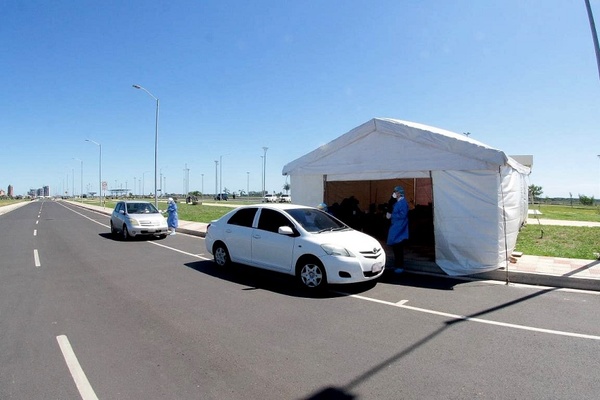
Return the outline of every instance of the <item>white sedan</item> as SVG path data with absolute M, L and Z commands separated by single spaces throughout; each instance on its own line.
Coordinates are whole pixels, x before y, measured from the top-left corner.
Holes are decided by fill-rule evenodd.
M 289 204 L 260 204 L 240 207 L 209 224 L 205 242 L 207 250 L 214 256 L 214 261 L 220 266 L 224 267 L 234 262 L 293 275 L 307 288 L 315 289 L 330 284 L 357 283 L 376 279 L 382 275 L 385 269 L 386 257 L 384 249 L 377 240 L 361 232 L 356 231 L 329 214 L 315 208 Z

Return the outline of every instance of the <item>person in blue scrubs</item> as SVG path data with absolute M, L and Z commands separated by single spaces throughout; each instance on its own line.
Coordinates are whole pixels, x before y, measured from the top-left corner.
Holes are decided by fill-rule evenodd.
M 178 213 L 177 206 L 173 198 L 169 198 L 168 201 L 168 209 L 167 207 L 168 216 L 167 221 L 168 227 L 170 231 L 170 235 L 175 235 L 176 233 L 176 229 L 178 226 Z
M 404 197 L 404 189 L 400 186 L 395 186 L 392 197 L 396 199 L 396 202 L 393 207 L 390 217 L 391 221 L 391 225 L 388 232 L 387 245 L 392 246 L 395 262 L 395 273 L 402 273 L 404 269 L 404 242 L 409 238 L 408 225 L 408 213 L 409 209 L 408 204 Z

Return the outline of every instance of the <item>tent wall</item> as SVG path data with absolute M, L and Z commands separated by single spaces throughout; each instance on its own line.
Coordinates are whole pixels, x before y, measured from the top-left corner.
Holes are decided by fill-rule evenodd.
M 290 176 L 291 196 L 293 203 L 303 205 L 314 207 L 324 201 L 323 192 L 324 194 L 324 175 L 320 174 L 312 174 L 306 175 L 302 174 L 298 175 L 294 174 Z
M 499 227 L 498 196 L 499 176 L 498 172 L 487 170 L 483 171 L 439 171 L 433 172 L 433 186 L 435 203 L 434 210 L 434 223 L 436 262 L 448 275 L 464 275 L 466 270 L 469 274 L 488 271 L 498 268 Z

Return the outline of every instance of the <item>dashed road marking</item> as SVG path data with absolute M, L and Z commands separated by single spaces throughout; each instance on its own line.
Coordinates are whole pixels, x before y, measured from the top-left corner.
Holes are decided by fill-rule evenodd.
M 34 249 L 34 259 L 35 267 L 41 267 L 40 259 L 39 257 L 38 250 L 36 249 Z
M 69 341 L 66 335 L 61 335 L 56 337 L 64 358 L 79 392 L 83 400 L 99 400 L 95 393 L 84 372 L 80 365 Z

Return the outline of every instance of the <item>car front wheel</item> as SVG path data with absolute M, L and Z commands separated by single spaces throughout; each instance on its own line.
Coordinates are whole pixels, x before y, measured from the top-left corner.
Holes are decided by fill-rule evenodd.
M 217 265 L 221 267 L 225 267 L 229 266 L 230 262 L 230 258 L 227 247 L 226 247 L 224 243 L 216 243 L 214 249 L 213 253 L 214 255 L 214 260 Z
M 323 266 L 319 261 L 307 259 L 301 263 L 298 269 L 298 277 L 301 284 L 305 287 L 309 289 L 314 290 L 319 289 L 325 286 L 327 281 L 326 274 L 325 270 Z
M 124 240 L 128 240 L 130 237 L 128 230 L 126 225 L 123 225 L 122 232 L 122 239 Z

